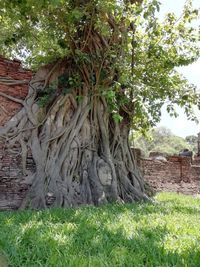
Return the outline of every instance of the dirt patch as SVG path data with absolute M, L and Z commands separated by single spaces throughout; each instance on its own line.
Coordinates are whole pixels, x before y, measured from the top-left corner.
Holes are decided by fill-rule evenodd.
M 7 261 L 6 260 L 4 256 L 2 255 L 0 255 L 0 267 L 8 267 Z

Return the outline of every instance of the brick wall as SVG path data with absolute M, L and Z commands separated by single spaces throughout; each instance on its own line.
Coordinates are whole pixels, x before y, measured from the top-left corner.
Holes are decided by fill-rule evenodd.
M 28 185 L 24 183 L 25 179 L 22 170 L 21 150 L 20 146 L 15 146 L 11 151 L 6 148 L 5 143 L 0 142 L 0 210 L 11 210 L 16 209 L 20 206 L 21 202 L 25 195 Z M 27 159 L 26 166 L 29 173 L 33 171 L 35 167 L 33 160 L 29 152 Z
M 32 76 L 32 72 L 29 70 L 23 69 L 19 60 L 9 60 L 1 56 L 0 57 L 0 92 L 4 93 L 16 98 L 23 99 L 26 97 L 28 90 L 28 81 L 30 81 Z M 14 115 L 20 110 L 21 106 L 21 105 L 17 103 L 7 99 L 7 98 L 0 96 L 0 126 L 2 126 Z M 27 81 L 27 83 L 25 84 L 11 86 L 5 85 L 5 81 L 10 81 L 12 78 L 12 80 L 23 81 Z
M 195 156 L 193 160 L 193 165 L 200 165 L 200 156 Z
M 28 186 L 23 183 L 24 177 L 22 170 L 21 150 L 19 146 L 14 147 L 11 152 L 5 145 L 1 140 L 0 145 L 0 210 L 4 210 L 17 209 L 19 206 L 24 196 Z M 21 68 L 21 62 L 17 60 L 10 60 L 3 58 L 5 57 L 0 56 L 0 92 L 19 99 L 23 99 L 26 97 L 28 90 L 28 83 L 32 76 L 32 71 Z M 0 95 L 0 126 L 2 126 L 13 116 L 21 109 L 21 105 L 6 98 Z M 28 81 L 24 84 L 17 85 L 11 86 L 5 85 L 5 81 L 7 83 L 12 80 L 21 81 Z M 34 167 L 34 163 L 30 154 L 27 160 L 27 170 L 31 171 Z
M 140 167 L 144 175 L 144 179 L 157 191 L 175 191 L 188 194 L 200 194 L 200 165 L 194 165 L 190 158 L 186 157 L 172 156 L 164 160 L 148 159 L 141 158 L 140 163 Z

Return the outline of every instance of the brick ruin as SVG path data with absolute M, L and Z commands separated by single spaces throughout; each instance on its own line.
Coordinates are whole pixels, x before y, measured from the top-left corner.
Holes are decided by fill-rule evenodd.
M 21 67 L 21 63 L 19 60 L 15 59 L 12 61 L 0 56 L 0 91 L 3 95 L 3 93 L 7 94 L 12 97 L 16 97 L 19 99 L 23 99 L 26 97 L 28 90 L 28 83 L 31 79 L 32 75 L 32 71 L 24 69 Z M 0 126 L 2 126 L 14 115 L 21 109 L 21 104 L 12 101 L 0 95 Z M 19 82 L 14 85 L 12 85 L 13 81 Z M 27 80 L 27 84 L 25 83 Z
M 173 191 L 188 194 L 196 195 L 200 194 L 200 141 L 200 132 L 198 135 L 198 153 L 193 158 L 189 157 L 178 156 L 178 155 L 164 157 L 161 153 L 150 153 L 150 158 L 143 158 L 140 151 L 138 149 L 134 149 L 138 164 L 144 176 L 144 179 L 157 191 Z
M 167 191 L 174 191 L 192 194 L 198 194 L 200 190 L 200 133 L 198 139 L 198 153 L 191 162 L 191 159 L 186 157 L 172 156 L 165 159 L 160 159 L 155 157 L 147 158 L 142 158 L 139 150 L 134 150 L 140 168 L 144 175 L 146 181 L 147 181 L 158 191 L 164 190 Z M 27 185 L 23 183 L 24 179 L 24 175 L 22 169 L 21 151 L 19 146 L 15 146 L 11 151 L 5 146 L 4 142 L 0 141 L 0 210 L 12 210 L 18 209 L 27 189 Z M 16 97 L 23 100 L 26 96 L 28 91 L 28 83 L 31 79 L 33 73 L 29 70 L 23 69 L 19 60 L 9 60 L 1 56 L 0 57 L 0 127 L 3 127 L 9 119 L 13 117 L 21 108 L 21 104 L 15 102 L 4 97 L 3 94 L 6 94 L 12 97 Z M 30 154 L 29 155 L 26 163 L 28 172 L 34 169 L 34 163 Z M 18 84 L 13 85 L 13 79 Z
M 0 57 L 0 127 L 3 127 L 9 119 L 10 120 L 21 108 L 21 104 L 13 101 L 3 96 L 4 93 L 12 97 L 16 97 L 19 99 L 25 99 L 28 92 L 28 84 L 32 77 L 32 71 L 22 68 L 20 61 L 15 59 L 13 60 L 9 60 L 1 56 Z M 23 184 L 23 177 L 21 155 L 20 151 L 20 147 L 14 147 L 11 151 L 6 148 L 4 142 L 0 141 L 0 210 L 17 209 L 19 206 L 23 198 L 27 188 L 27 185 Z M 29 156 L 27 160 L 27 169 L 30 170 L 34 167 L 33 159 Z

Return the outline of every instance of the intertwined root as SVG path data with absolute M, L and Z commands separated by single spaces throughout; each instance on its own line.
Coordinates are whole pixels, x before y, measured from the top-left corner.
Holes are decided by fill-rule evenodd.
M 51 205 L 58 207 L 62 206 L 67 207 L 82 204 L 99 204 L 113 201 L 128 202 L 147 199 L 144 191 L 143 180 L 135 164 L 128 142 L 128 126 L 123 121 L 119 124 L 115 123 L 109 114 L 105 99 L 101 96 L 89 96 L 87 88 L 83 89 L 81 101 L 77 101 L 77 96 L 80 90 L 75 90 L 70 94 L 63 95 L 63 94 L 56 95 L 48 109 L 40 108 L 37 103 L 37 98 L 38 92 L 44 88 L 44 79 L 41 79 L 41 74 L 49 80 L 50 76 L 54 81 L 58 78 L 59 72 L 55 73 L 51 71 L 51 75 L 47 74 L 47 70 L 41 70 L 36 76 L 30 84 L 28 95 L 24 102 L 21 110 L 4 128 L 0 129 L 1 138 L 4 138 L 8 145 L 12 147 L 16 143 L 20 143 L 25 181 L 30 187 L 25 198 L 22 203 L 21 207 L 44 208 Z M 30 150 L 36 166 L 34 173 L 27 174 L 26 169 L 27 150 Z

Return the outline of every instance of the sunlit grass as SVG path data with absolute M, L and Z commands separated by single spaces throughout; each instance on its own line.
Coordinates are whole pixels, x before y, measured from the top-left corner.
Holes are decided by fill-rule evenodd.
M 5 258 L 11 267 L 34 267 L 38 266 L 47 267 L 89 266 L 93 267 L 104 266 L 131 266 L 140 267 L 148 266 L 157 267 L 173 266 L 196 267 L 200 266 L 200 199 L 192 197 L 174 194 L 163 193 L 156 196 L 156 203 L 150 204 L 107 205 L 99 208 L 91 207 L 85 207 L 74 209 L 53 209 L 45 211 L 4 212 L 0 214 L 0 250 L 1 248 L 0 267 L 1 265 L 1 257 Z

